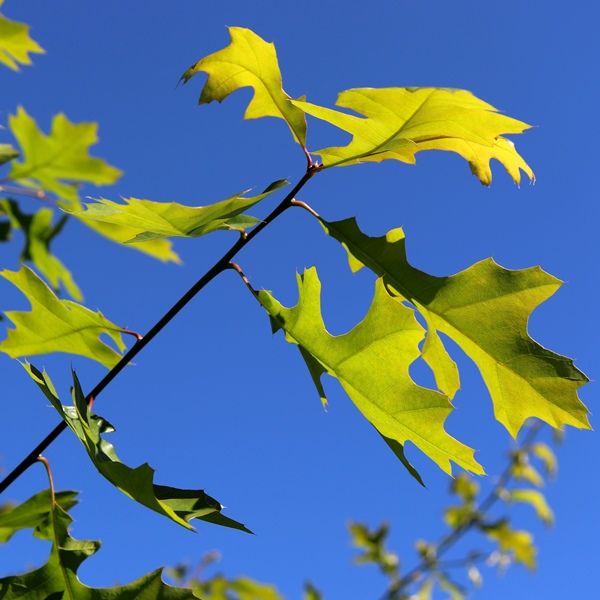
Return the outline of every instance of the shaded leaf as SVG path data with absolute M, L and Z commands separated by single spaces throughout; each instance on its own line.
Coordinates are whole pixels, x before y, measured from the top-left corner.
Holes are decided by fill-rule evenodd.
M 507 270 L 490 259 L 484 260 L 457 274 L 447 277 L 435 277 L 418 270 L 407 261 L 404 231 L 396 228 L 383 237 L 369 237 L 362 232 L 353 218 L 336 222 L 321 221 L 325 230 L 342 244 L 350 255 L 350 266 L 355 272 L 365 265 L 382 278 L 387 288 L 401 299 L 410 301 L 424 317 L 430 330 L 439 331 L 451 338 L 477 365 L 492 397 L 496 417 L 514 437 L 528 417 L 536 417 L 557 428 L 568 425 L 580 428 L 589 428 L 587 409 L 578 398 L 577 389 L 588 381 L 569 359 L 544 348 L 529 336 L 527 326 L 530 313 L 560 287 L 561 282 L 538 267 L 520 270 Z
M 57 352 L 63 352 L 88 357 L 110 368 L 120 359 L 119 353 L 100 339 L 101 335 L 106 334 L 122 352 L 125 347 L 121 335 L 122 329 L 107 319 L 99 312 L 94 312 L 84 306 L 68 300 L 58 299 L 46 284 L 26 265 L 18 271 L 3 270 L 0 274 L 18 288 L 26 297 L 31 305 L 31 310 L 27 312 L 8 311 L 4 313 L 16 327 L 8 330 L 7 338 L 0 343 L 0 350 L 13 358 Z
M 499 113 L 495 108 L 467 91 L 438 88 L 358 88 L 344 91 L 339 94 L 336 105 L 365 116 L 359 116 L 301 101 L 293 101 L 294 105 L 311 115 L 327 122 L 351 134 L 353 139 L 347 146 L 327 148 L 313 152 L 322 158 L 325 168 L 391 159 L 413 164 L 417 152 L 425 150 L 439 150 L 456 152 L 469 162 L 472 171 L 483 184 L 490 185 L 492 177 L 489 161 L 493 158 L 502 163 L 516 183 L 520 183 L 520 169 L 533 181 L 533 171 L 516 151 L 512 142 L 501 136 L 522 132 L 531 126 Z
M 44 53 L 44 49 L 34 40 L 29 35 L 29 26 L 23 23 L 10 20 L 0 14 L 0 63 L 15 71 L 19 71 L 19 65 L 31 65 L 32 61 L 29 55 L 36 53 Z M 4 0 L 0 0 L 0 8 L 4 2 Z
M 261 194 L 251 197 L 246 197 L 241 193 L 219 202 L 205 206 L 192 207 L 172 202 L 159 202 L 129 198 L 122 204 L 103 199 L 84 205 L 86 210 L 69 213 L 81 218 L 87 223 L 96 222 L 127 228 L 131 237 L 127 242 L 142 243 L 151 240 L 173 237 L 198 237 L 219 230 L 231 230 L 242 231 L 256 224 L 260 220 L 242 213 L 247 209 L 255 205 L 269 195 L 287 184 L 286 180 L 280 180 L 273 183 Z
M 150 509 L 169 518 L 187 529 L 193 529 L 189 522 L 193 519 L 199 519 L 215 524 L 250 532 L 243 525 L 221 514 L 222 505 L 202 490 L 189 490 L 154 484 L 154 470 L 146 463 L 134 469 L 119 461 L 113 446 L 101 436 L 115 429 L 101 417 L 92 413 L 74 371 L 73 406 L 63 406 L 49 377 L 46 372 L 41 372 L 28 362 L 24 364 L 25 369 L 79 439 L 84 446 L 95 467 L 107 480 L 129 497 Z
M 418 344 L 423 338 L 423 329 L 416 321 L 412 310 L 400 305 L 385 291 L 384 284 L 378 279 L 372 304 L 363 321 L 347 334 L 334 337 L 326 330 L 321 313 L 320 298 L 320 283 L 316 270 L 312 267 L 298 277 L 299 301 L 294 308 L 285 308 L 267 291 L 258 292 L 258 299 L 275 323 L 285 331 L 287 341 L 297 345 L 314 358 L 328 374 L 336 378 L 362 413 L 384 437 L 392 439 L 401 444 L 410 440 L 446 472 L 451 472 L 450 460 L 466 469 L 481 473 L 482 467 L 475 461 L 472 450 L 447 434 L 442 425 L 452 408 L 447 398 L 439 393 L 419 386 L 409 377 L 409 367 L 419 356 Z
M 50 134 L 46 135 L 38 126 L 35 120 L 29 116 L 23 107 L 19 107 L 16 114 L 9 117 L 9 126 L 21 149 L 22 160 L 12 162 L 9 178 L 18 181 L 22 185 L 49 191 L 68 201 L 77 202 L 78 196 L 76 184 L 89 183 L 96 185 L 114 184 L 121 175 L 121 171 L 110 165 L 103 160 L 89 155 L 89 148 L 97 143 L 97 123 L 72 123 L 63 113 L 53 117 Z
M 25 236 L 25 245 L 21 255 L 21 261 L 31 261 L 41 274 L 49 281 L 53 288 L 57 291 L 62 287 L 68 292 L 71 297 L 78 301 L 82 301 L 82 293 L 74 281 L 71 273 L 59 259 L 50 252 L 50 243 L 62 229 L 65 220 L 59 220 L 57 226 L 53 225 L 53 210 L 43 207 L 33 214 L 22 213 L 18 204 L 13 200 L 0 200 L 0 215 L 3 211 L 9 218 L 13 229 L 21 229 Z
M 552 525 L 554 521 L 554 515 L 552 510 L 548 504 L 544 495 L 537 490 L 527 489 L 514 489 L 510 491 L 510 500 L 530 504 L 535 510 L 539 518 L 547 525 Z
M 254 92 L 244 115 L 245 119 L 252 119 L 270 116 L 280 118 L 287 122 L 294 138 L 303 147 L 306 141 L 306 125 L 304 113 L 293 105 L 290 96 L 282 89 L 282 79 L 274 44 L 265 41 L 250 29 L 238 27 L 229 27 L 231 41 L 228 47 L 203 58 L 190 67 L 181 77 L 185 84 L 199 72 L 207 73 L 208 77 L 200 96 L 199 103 L 204 104 L 216 100 L 220 102 L 233 92 L 244 87 L 252 87 Z
M 41 539 L 52 540 L 51 523 L 51 491 L 47 489 L 36 494 L 23 503 L 0 512 L 0 543 L 6 543 L 18 531 L 25 529 L 34 529 L 34 535 Z M 64 510 L 68 510 L 77 504 L 77 491 L 64 491 L 56 493 L 56 500 Z
M 0 578 L 0 597 L 4 600 L 26 599 L 31 600 L 52 600 L 61 598 L 73 600 L 188 600 L 194 597 L 191 591 L 169 586 L 161 580 L 161 568 L 127 585 L 101 589 L 87 587 L 78 579 L 77 572 L 81 564 L 99 549 L 101 543 L 94 541 L 80 541 L 71 537 L 68 532 L 72 519 L 66 511 L 76 503 L 74 492 L 58 492 L 54 503 L 49 489 L 12 510 L 13 512 L 28 513 L 31 518 L 21 520 L 22 528 L 34 528 L 38 535 L 53 542 L 48 562 L 40 568 L 22 575 Z M 46 508 L 42 510 L 41 499 L 46 500 Z
M 319 590 L 311 583 L 307 582 L 304 588 L 304 593 L 303 600 L 323 600 L 323 597 Z
M 536 549 L 533 543 L 533 539 L 530 533 L 526 531 L 512 529 L 506 520 L 502 520 L 497 523 L 480 526 L 483 532 L 491 539 L 497 542 L 499 549 L 503 552 L 510 554 L 516 562 L 523 564 L 530 569 L 534 569 L 536 565 Z

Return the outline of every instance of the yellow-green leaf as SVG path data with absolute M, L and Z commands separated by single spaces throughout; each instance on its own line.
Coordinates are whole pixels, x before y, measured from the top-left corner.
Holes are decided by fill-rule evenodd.
M 107 319 L 99 312 L 94 312 L 84 306 L 68 300 L 58 299 L 46 284 L 28 267 L 24 266 L 17 272 L 7 270 L 1 271 L 0 275 L 18 288 L 25 296 L 31 304 L 31 310 L 27 312 L 8 311 L 4 313 L 16 327 L 8 330 L 7 338 L 0 343 L 0 350 L 13 358 L 57 352 L 61 352 L 88 357 L 110 368 L 120 359 L 120 354 L 100 339 L 101 335 L 106 334 L 122 352 L 125 347 L 121 335 L 122 329 Z
M 390 158 L 413 165 L 416 152 L 426 150 L 441 150 L 456 152 L 468 161 L 474 174 L 487 186 L 492 178 L 489 162 L 493 158 L 501 162 L 516 183 L 520 183 L 520 170 L 524 171 L 530 179 L 534 178 L 532 170 L 503 135 L 523 132 L 529 125 L 499 113 L 495 108 L 467 91 L 438 88 L 362 88 L 343 91 L 337 98 L 337 106 L 351 110 L 364 116 L 359 116 L 298 100 L 293 104 L 309 114 L 352 134 L 352 140 L 347 146 L 331 147 L 313 152 L 322 158 L 325 167 L 350 165 L 368 161 L 377 163 Z
M 31 261 L 42 275 L 47 279 L 55 290 L 59 290 L 62 286 L 72 298 L 78 301 L 82 301 L 82 293 L 73 278 L 71 273 L 67 268 L 50 250 L 50 245 L 52 241 L 62 228 L 64 221 L 60 220 L 57 225 L 53 225 L 53 211 L 45 207 L 40 209 L 35 213 L 31 215 L 22 212 L 18 204 L 12 200 L 0 200 L 0 214 L 5 213 L 8 217 L 13 229 L 21 229 L 25 237 L 25 245 L 21 255 L 21 261 Z
M 510 491 L 510 500 L 530 504 L 535 510 L 538 516 L 545 524 L 550 525 L 554 523 L 554 515 L 552 510 L 548 504 L 544 495 L 540 491 L 531 489 L 514 489 Z
M 417 269 L 407 261 L 404 231 L 396 228 L 383 237 L 369 237 L 362 232 L 353 218 L 333 223 L 322 221 L 325 230 L 342 244 L 349 253 L 351 267 L 355 272 L 364 265 L 373 270 L 399 298 L 410 301 L 424 317 L 430 330 L 442 332 L 459 345 L 478 367 L 492 397 L 496 417 L 514 437 L 528 417 L 536 417 L 557 428 L 567 425 L 589 429 L 588 411 L 578 397 L 576 390 L 588 381 L 569 359 L 544 348 L 529 336 L 527 328 L 529 316 L 538 305 L 554 294 L 562 282 L 537 267 L 520 270 L 507 270 L 490 259 L 484 260 L 457 274 L 446 277 L 435 277 Z
M 237 89 L 245 87 L 253 87 L 254 93 L 244 115 L 246 119 L 252 119 L 270 116 L 280 118 L 286 121 L 294 138 L 303 147 L 306 140 L 306 123 L 303 111 L 293 105 L 290 96 L 282 89 L 282 78 L 274 45 L 265 41 L 250 29 L 230 26 L 229 31 L 231 38 L 230 45 L 221 50 L 203 58 L 190 67 L 181 77 L 185 83 L 199 72 L 207 72 L 208 78 L 202 90 L 199 101 L 201 105 L 216 100 L 220 102 Z
M 541 460 L 545 471 L 549 477 L 555 477 L 558 468 L 556 456 L 551 448 L 546 444 L 542 442 L 538 442 L 532 446 L 530 451 L 532 455 Z
M 36 121 L 20 106 L 16 114 L 9 117 L 9 126 L 21 149 L 22 160 L 12 162 L 9 178 L 17 181 L 23 185 L 52 192 L 61 198 L 74 202 L 78 199 L 77 184 L 86 183 L 97 185 L 106 185 L 114 183 L 121 175 L 121 171 L 98 158 L 89 155 L 89 148 L 98 142 L 96 122 L 73 123 L 63 114 L 56 115 L 53 119 L 50 134 L 46 135 L 38 126 Z
M 19 71 L 19 65 L 31 65 L 32 61 L 29 55 L 35 53 L 42 54 L 45 50 L 34 40 L 29 35 L 29 26 L 23 23 L 10 20 L 0 14 L 0 63 L 15 71 Z M 0 8 L 4 1 L 0 0 Z
M 529 532 L 521 530 L 513 530 L 505 520 L 499 522 L 491 525 L 482 525 L 481 528 L 490 539 L 496 541 L 500 550 L 513 556 L 515 561 L 522 564 L 533 570 L 536 565 L 536 549 L 533 542 L 533 537 Z
M 418 344 L 423 339 L 424 331 L 415 318 L 412 310 L 397 303 L 386 291 L 382 281 L 378 279 L 372 304 L 364 320 L 345 335 L 333 336 L 326 330 L 321 313 L 320 296 L 320 283 L 316 270 L 312 267 L 298 277 L 299 301 L 294 308 L 285 308 L 267 291 L 258 292 L 259 300 L 275 324 L 285 331 L 287 341 L 297 345 L 320 365 L 323 371 L 336 378 L 362 413 L 382 435 L 399 443 L 412 442 L 446 472 L 451 473 L 450 460 L 468 470 L 478 473 L 484 472 L 473 456 L 473 450 L 454 439 L 443 429 L 444 421 L 453 408 L 444 394 L 418 386 L 409 376 L 409 367 L 420 355 Z
M 0 165 L 4 164 L 18 157 L 19 155 L 18 151 L 10 144 L 0 144 Z M 0 191 L 3 191 L 1 184 L 0 186 Z
M 289 183 L 283 179 L 271 184 L 263 193 L 250 197 L 245 196 L 246 191 L 210 205 L 193 207 L 171 202 L 158 202 L 131 198 L 125 199 L 125 205 L 104 199 L 86 205 L 83 211 L 68 212 L 83 220 L 88 224 L 93 222 L 116 226 L 126 229 L 132 237 L 125 242 L 142 244 L 148 241 L 172 237 L 197 237 L 219 230 L 231 230 L 242 231 L 256 224 L 260 220 L 242 213 L 247 209 L 255 205 L 269 195 Z

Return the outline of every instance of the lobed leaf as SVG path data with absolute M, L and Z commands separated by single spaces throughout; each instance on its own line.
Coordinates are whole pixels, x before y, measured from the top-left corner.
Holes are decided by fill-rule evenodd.
M 27 297 L 32 309 L 28 312 L 8 311 L 4 313 L 16 327 L 8 330 L 7 338 L 0 343 L 0 350 L 13 358 L 57 352 L 63 352 L 88 357 L 110 368 L 116 364 L 120 358 L 120 354 L 100 339 L 101 335 L 106 334 L 115 344 L 120 351 L 126 349 L 121 336 L 122 329 L 100 314 L 72 301 L 59 299 L 41 279 L 27 266 L 22 266 L 19 271 L 1 270 L 0 275 L 17 287 Z
M 84 395 L 75 372 L 73 372 L 73 406 L 63 406 L 47 373 L 40 371 L 30 363 L 25 363 L 24 368 L 78 438 L 85 448 L 92 462 L 100 474 L 127 496 L 150 509 L 167 517 L 187 529 L 193 529 L 189 522 L 194 519 L 198 519 L 222 526 L 230 527 L 251 533 L 245 526 L 221 514 L 223 507 L 218 501 L 208 495 L 202 490 L 190 490 L 154 484 L 154 470 L 146 463 L 136 468 L 131 468 L 120 461 L 112 445 L 101 436 L 114 430 L 113 426 L 101 417 L 92 413 Z
M 32 61 L 29 55 L 34 53 L 43 54 L 45 51 L 37 42 L 30 37 L 29 32 L 29 26 L 23 23 L 10 20 L 0 14 L 0 63 L 15 71 L 19 71 L 19 65 L 31 65 Z M 4 2 L 4 0 L 0 0 L 0 8 Z
M 589 380 L 575 367 L 572 360 L 544 348 L 529 336 L 527 326 L 530 313 L 560 287 L 561 282 L 538 267 L 521 270 L 507 270 L 490 259 L 484 260 L 457 274 L 447 277 L 435 277 L 418 270 L 407 261 L 404 231 L 396 229 L 381 237 L 369 237 L 362 232 L 353 218 L 336 222 L 321 221 L 325 231 L 342 244 L 348 253 L 351 269 L 356 271 L 365 266 L 374 271 L 397 298 L 398 310 L 403 311 L 402 300 L 410 301 L 425 318 L 430 333 L 439 331 L 451 338 L 477 365 L 492 397 L 496 417 L 515 438 L 523 423 L 530 417 L 536 417 L 557 428 L 567 425 L 589 429 L 588 411 L 577 395 L 577 390 Z M 429 363 L 436 362 L 431 354 Z M 439 384 L 439 373 L 435 373 Z
M 205 72 L 208 77 L 200 95 L 199 104 L 205 104 L 216 100 L 220 102 L 233 92 L 244 87 L 251 87 L 254 92 L 244 116 L 247 120 L 270 116 L 283 119 L 288 125 L 295 140 L 304 148 L 306 140 L 306 125 L 304 113 L 292 103 L 291 98 L 282 88 L 282 78 L 274 45 L 266 41 L 249 29 L 238 27 L 229 27 L 231 41 L 227 47 L 198 61 L 183 74 L 181 79 L 186 83 L 199 72 Z
M 125 199 L 125 205 L 103 199 L 85 205 L 85 210 L 69 211 L 72 215 L 82 219 L 87 223 L 100 223 L 125 228 L 131 237 L 125 242 L 142 244 L 148 241 L 172 237 L 198 237 L 219 230 L 231 230 L 242 231 L 256 224 L 260 220 L 242 213 L 247 209 L 255 205 L 277 190 L 288 184 L 287 180 L 279 180 L 268 186 L 263 193 L 247 198 L 244 192 L 210 205 L 193 207 L 171 202 L 159 202 L 130 198 Z
M 68 531 L 73 519 L 66 511 L 76 504 L 76 492 L 58 492 L 54 498 L 50 490 L 45 490 L 6 514 L 6 518 L 18 523 L 19 528 L 34 528 L 37 536 L 52 541 L 52 549 L 47 563 L 40 568 L 21 575 L 0 578 L 0 597 L 4 600 L 28 599 L 33 600 L 43 600 L 63 598 L 73 600 L 189 600 L 195 597 L 190 590 L 170 586 L 164 583 L 161 578 L 162 568 L 154 571 L 125 586 L 115 586 L 111 588 L 89 588 L 79 580 L 77 572 L 82 563 L 99 549 L 101 543 L 94 541 L 80 541 L 71 537 Z
M 9 126 L 21 149 L 22 161 L 13 161 L 9 177 L 23 185 L 52 192 L 66 201 L 77 202 L 78 196 L 76 184 L 89 183 L 96 185 L 114 184 L 121 175 L 121 171 L 102 160 L 89 155 L 89 148 L 98 142 L 96 122 L 73 123 L 63 113 L 56 115 L 53 119 L 50 133 L 46 135 L 38 126 L 35 120 L 29 116 L 23 107 L 19 107 L 16 114 L 9 117 Z
M 484 472 L 473 456 L 473 450 L 449 436 L 442 425 L 452 408 L 446 396 L 438 392 L 418 386 L 409 376 L 409 367 L 420 355 L 418 344 L 423 338 L 423 329 L 416 320 L 412 310 L 397 303 L 386 291 L 382 281 L 378 279 L 372 304 L 364 320 L 347 334 L 334 337 L 326 330 L 321 313 L 320 298 L 320 283 L 316 270 L 312 267 L 298 277 L 299 301 L 294 308 L 285 308 L 267 291 L 258 292 L 258 298 L 276 326 L 284 330 L 288 342 L 298 345 L 303 355 L 310 355 L 315 364 L 319 364 L 322 371 L 336 378 L 362 413 L 384 437 L 392 439 L 402 446 L 406 441 L 411 441 L 446 472 L 451 473 L 450 460 L 463 468 L 478 473 Z
M 82 293 L 73 279 L 71 272 L 64 265 L 50 250 L 50 244 L 63 227 L 65 221 L 59 221 L 57 225 L 53 225 L 53 211 L 46 207 L 39 209 L 35 214 L 27 214 L 22 212 L 17 202 L 13 200 L 0 200 L 0 214 L 5 213 L 8 217 L 13 230 L 22 230 L 25 237 L 25 245 L 21 255 L 21 261 L 30 261 L 50 283 L 56 292 L 63 287 L 71 297 L 78 301 L 82 301 Z
M 501 114 L 492 106 L 467 91 L 438 88 L 358 88 L 344 91 L 339 94 L 336 105 L 365 116 L 360 116 L 320 106 L 301 100 L 292 101 L 296 107 L 351 134 L 353 140 L 346 146 L 324 148 L 313 153 L 321 157 L 325 168 L 392 159 L 411 164 L 415 164 L 415 153 L 426 150 L 442 150 L 457 153 L 469 162 L 472 171 L 484 185 L 490 185 L 492 177 L 489 161 L 495 159 L 501 162 L 516 183 L 520 183 L 520 170 L 524 171 L 531 180 L 535 179 L 532 170 L 516 151 L 512 142 L 502 136 L 508 134 L 521 133 L 530 126 L 525 123 Z

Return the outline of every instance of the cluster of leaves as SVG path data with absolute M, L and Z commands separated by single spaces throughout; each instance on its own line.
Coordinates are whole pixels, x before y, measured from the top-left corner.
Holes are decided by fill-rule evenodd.
M 536 423 L 528 429 L 521 444 L 510 452 L 507 467 L 491 490 L 482 497 L 479 483 L 466 473 L 462 473 L 451 482 L 450 491 L 460 502 L 447 507 L 443 519 L 450 530 L 433 544 L 420 540 L 416 542 L 417 564 L 408 570 L 402 570 L 398 555 L 386 549 L 386 543 L 389 530 L 386 523 L 371 531 L 365 524 L 352 523 L 350 529 L 354 544 L 361 552 L 355 559 L 356 564 L 374 564 L 389 582 L 383 598 L 389 600 L 431 600 L 436 586 L 451 600 L 462 600 L 468 593 L 467 583 L 480 588 L 484 579 L 478 565 L 483 563 L 504 571 L 513 563 L 522 565 L 531 570 L 535 569 L 537 552 L 532 534 L 528 531 L 514 528 L 511 522 L 510 509 L 514 503 L 527 503 L 544 524 L 550 527 L 554 520 L 553 513 L 540 489 L 547 479 L 552 479 L 556 476 L 557 464 L 554 452 L 547 443 L 534 440 L 540 428 Z M 468 533 L 472 534 L 469 544 L 470 550 L 459 558 L 446 558 L 447 553 Z M 502 510 L 498 516 L 499 504 Z
M 333 376 L 411 474 L 423 482 L 404 454 L 409 441 L 449 474 L 453 463 L 473 474 L 484 473 L 471 448 L 451 436 L 443 427 L 460 384 L 459 369 L 446 348 L 444 335 L 454 341 L 476 364 L 489 390 L 496 417 L 515 438 L 526 421 L 533 416 L 555 427 L 589 428 L 586 409 L 576 394 L 587 379 L 568 359 L 541 346 L 527 334 L 530 313 L 560 287 L 560 281 L 538 268 L 509 271 L 488 258 L 450 277 L 433 277 L 408 262 L 404 231 L 395 228 L 379 238 L 366 235 L 353 218 L 331 223 L 293 197 L 308 181 L 329 168 L 389 160 L 412 164 L 418 152 L 428 150 L 452 151 L 464 158 L 477 178 L 485 185 L 491 184 L 490 160 L 498 160 L 518 185 L 523 172 L 532 181 L 535 175 L 506 135 L 522 133 L 529 125 L 503 114 L 468 91 L 437 88 L 360 88 L 341 92 L 334 110 L 285 93 L 275 48 L 248 29 L 232 27 L 230 45 L 192 65 L 181 77 L 186 83 L 199 73 L 207 74 L 199 103 L 220 101 L 241 87 L 253 88 L 245 118 L 275 117 L 285 121 L 307 160 L 307 172 L 264 220 L 246 213 L 288 184 L 278 179 L 257 196 L 242 192 L 210 205 L 195 206 L 133 198 L 118 202 L 104 199 L 83 203 L 78 192 L 82 185 L 110 185 L 117 181 L 122 172 L 89 152 L 98 139 L 96 123 L 73 123 L 62 113 L 54 117 L 49 134 L 20 106 L 7 123 L 16 143 L 0 145 L 0 162 L 9 170 L 0 183 L 0 240 L 9 240 L 15 231 L 24 236 L 20 270 L 0 272 L 31 302 L 30 311 L 5 313 L 12 325 L 0 346 L 0 351 L 16 359 L 61 351 L 95 360 L 111 370 L 104 381 L 109 383 L 143 344 L 140 337 L 124 358 L 123 328 L 81 304 L 83 295 L 66 266 L 51 252 L 51 243 L 71 218 L 112 240 L 163 261 L 180 262 L 169 240 L 174 237 L 198 237 L 221 229 L 238 233 L 236 243 L 192 289 L 192 295 L 229 266 L 234 254 L 286 209 L 297 206 L 308 209 L 325 233 L 346 251 L 351 270 L 370 269 L 376 277 L 373 300 L 366 317 L 344 336 L 332 336 L 325 327 L 320 302 L 321 283 L 315 267 L 298 276 L 299 303 L 288 309 L 269 292 L 255 290 L 244 275 L 244 281 L 269 317 L 274 331 L 283 330 L 287 341 L 298 347 L 324 405 L 327 401 L 321 378 L 325 374 Z M 25 369 L 82 444 L 99 473 L 129 497 L 185 527 L 195 518 L 248 531 L 245 527 L 221 514 L 221 504 L 200 490 L 184 490 L 153 484 L 153 470 L 146 464 L 134 469 L 123 464 L 103 436 L 114 427 L 92 412 L 93 394 L 84 394 L 74 374 L 72 406 L 63 406 L 48 374 L 25 362 Z M 475 519 L 475 492 L 460 478 L 462 505 L 449 515 L 458 531 L 477 522 L 481 530 L 525 563 L 527 540 L 501 523 L 492 524 Z M 29 63 L 29 53 L 41 51 L 24 26 L 0 17 L 0 60 L 12 68 Z M 307 114 L 351 134 L 349 144 L 312 151 L 306 146 Z M 63 549 L 80 548 L 68 535 L 64 507 L 53 497 L 49 517 L 54 525 L 53 568 L 59 568 Z M 416 360 L 423 360 L 433 373 L 437 389 L 422 388 L 408 373 Z M 218 598 L 243 598 L 243 583 L 226 581 L 202 592 Z M 545 506 L 532 490 L 518 490 L 512 500 Z M 532 469 L 521 453 L 513 468 L 532 479 Z M 19 196 L 45 205 L 31 213 L 14 198 Z M 188 301 L 189 293 L 159 323 L 158 331 Z M 105 333 L 113 346 L 100 339 Z M 386 567 L 395 578 L 393 563 Z M 79 558 L 69 568 L 74 574 Z M 369 560 L 385 559 L 375 553 Z

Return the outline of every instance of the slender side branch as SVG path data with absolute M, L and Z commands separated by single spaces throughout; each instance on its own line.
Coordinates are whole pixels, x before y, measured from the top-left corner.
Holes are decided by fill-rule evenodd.
M 281 214 L 290 207 L 295 196 L 314 175 L 321 170 L 321 166 L 311 163 L 303 176 L 274 210 L 245 236 L 241 236 L 233 246 L 184 294 L 173 305 L 155 324 L 152 328 L 127 351 L 116 365 L 100 380 L 87 396 L 88 404 L 100 394 L 119 374 L 157 335 L 205 286 L 221 273 L 230 268 L 230 262 L 244 247 Z M 64 421 L 54 428 L 0 483 L 0 493 L 4 492 L 16 479 L 38 460 L 38 456 L 68 427 Z
M 41 200 L 49 200 L 47 193 L 43 190 L 32 189 L 24 187 L 0 184 L 0 191 L 7 194 L 24 196 Z
M 437 560 L 448 551 L 461 538 L 476 525 L 478 518 L 474 516 L 464 524 L 441 538 L 435 546 L 436 550 L 435 560 L 433 563 L 425 558 L 411 569 L 400 580 L 394 592 L 402 591 L 408 585 L 418 578 L 421 573 L 431 570 L 433 564 L 436 568 L 441 564 Z M 512 472 L 516 457 L 512 456 L 506 467 L 489 493 L 474 511 L 474 515 L 480 515 L 486 513 L 497 502 L 506 486 L 512 478 Z M 525 449 L 529 448 L 541 429 L 541 422 L 535 422 L 527 431 L 520 448 Z M 391 599 L 396 597 L 386 595 L 385 599 Z

